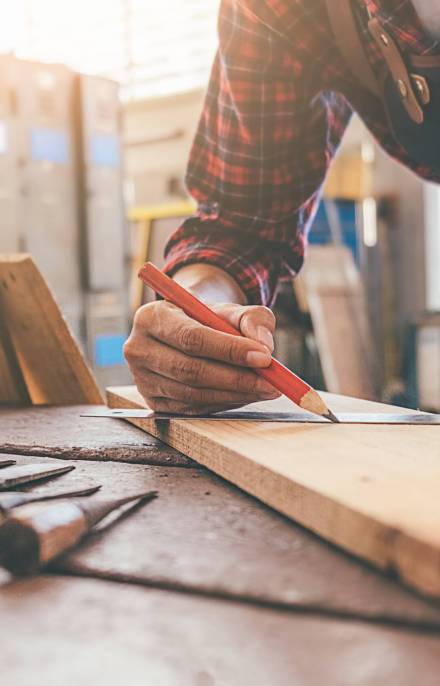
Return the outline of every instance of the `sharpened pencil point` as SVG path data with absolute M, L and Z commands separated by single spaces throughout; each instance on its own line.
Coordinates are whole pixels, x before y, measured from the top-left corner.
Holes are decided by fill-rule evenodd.
M 340 423 L 339 419 L 330 411 L 332 410 L 328 410 L 328 411 L 324 416 L 334 423 Z

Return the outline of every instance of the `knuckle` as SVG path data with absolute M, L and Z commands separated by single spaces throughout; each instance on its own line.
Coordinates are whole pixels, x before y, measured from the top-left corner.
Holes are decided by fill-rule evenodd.
M 267 307 L 263 306 L 255 306 L 253 310 L 258 319 L 264 321 L 265 325 L 271 328 L 275 328 L 276 318 L 272 310 Z
M 146 366 L 149 359 L 148 346 L 139 344 L 135 337 L 131 336 L 124 344 L 123 349 L 124 356 L 127 361 L 129 365 L 134 366 L 141 364 L 144 366 Z
M 155 301 L 144 305 L 136 311 L 133 321 L 133 330 L 136 331 L 140 329 L 148 331 L 157 331 L 161 329 L 164 322 L 168 322 L 168 317 L 170 310 L 170 304 L 165 301 Z
M 259 381 L 259 377 L 255 374 L 251 372 L 248 373 L 242 372 L 238 374 L 237 383 L 237 387 L 240 392 L 249 393 L 253 393 L 256 391 Z
M 133 342 L 131 338 L 130 338 L 125 341 L 125 342 L 123 346 L 123 353 L 126 360 L 129 361 L 132 359 L 134 352 L 134 347 Z
M 199 362 L 188 357 L 187 359 L 176 361 L 172 364 L 172 373 L 179 381 L 185 384 L 197 384 L 200 380 L 202 376 L 202 368 Z
M 153 332 L 160 333 L 163 327 L 164 320 L 166 319 L 166 310 L 164 307 L 165 304 L 164 301 L 157 301 L 146 306 L 150 308 L 146 314 L 146 322 L 144 326 L 150 331 Z
M 156 303 L 149 303 L 144 305 L 137 310 L 134 316 L 133 322 L 134 328 L 143 327 L 147 325 L 151 317 L 153 307 Z
M 141 349 L 137 344 L 134 338 L 130 337 L 124 344 L 123 349 L 124 356 L 130 366 L 134 366 L 140 362 L 144 357 L 144 355 Z
M 187 352 L 194 354 L 198 353 L 202 350 L 203 346 L 204 333 L 201 327 L 193 326 L 185 326 L 180 329 L 178 336 L 178 339 L 180 347 Z
M 160 407 L 160 401 L 158 398 L 154 397 L 148 397 L 144 396 L 145 400 L 146 400 L 149 407 L 151 409 L 154 411 L 158 411 Z
M 267 307 L 263 307 L 263 312 L 268 321 L 274 325 L 275 325 L 276 321 L 276 317 L 274 313 L 271 309 Z
M 224 359 L 228 361 L 233 363 L 244 364 L 246 360 L 246 355 L 248 351 L 247 347 L 243 347 L 243 341 L 238 337 L 232 341 L 225 344 L 224 349 Z

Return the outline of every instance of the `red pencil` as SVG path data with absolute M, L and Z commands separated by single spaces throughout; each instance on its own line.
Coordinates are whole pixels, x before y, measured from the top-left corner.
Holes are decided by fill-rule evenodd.
M 207 306 L 184 288 L 162 272 L 149 261 L 139 270 L 139 277 L 162 297 L 181 309 L 191 318 L 204 325 L 221 332 L 237 336 L 242 336 L 240 332 L 214 312 Z M 255 368 L 255 372 L 264 378 L 276 388 L 304 410 L 324 417 L 336 423 L 339 421 L 329 409 L 318 394 L 313 388 L 274 358 L 268 368 Z

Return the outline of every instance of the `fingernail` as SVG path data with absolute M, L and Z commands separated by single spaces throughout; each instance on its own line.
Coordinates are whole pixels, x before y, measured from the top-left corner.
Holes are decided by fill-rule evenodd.
M 266 327 L 262 326 L 258 326 L 256 330 L 257 334 L 257 340 L 266 346 L 272 354 L 274 348 L 274 339 L 272 334 Z
M 268 391 L 262 392 L 260 396 L 261 397 L 268 400 L 273 399 L 279 398 L 281 395 L 281 393 L 274 389 L 273 388 L 270 392 Z
M 257 367 L 264 367 L 269 365 L 271 358 L 269 353 L 252 351 L 247 354 L 247 362 L 250 366 Z

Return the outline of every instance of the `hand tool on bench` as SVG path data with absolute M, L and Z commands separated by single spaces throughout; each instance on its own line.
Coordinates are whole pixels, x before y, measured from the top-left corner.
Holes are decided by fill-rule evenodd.
M 75 545 L 97 524 L 110 514 L 128 505 L 134 507 L 152 500 L 157 496 L 157 491 L 150 491 L 122 498 L 112 499 L 107 498 L 63 500 L 51 503 L 33 503 L 18 508 L 11 513 L 0 527 L 0 564 L 13 574 L 24 575 L 33 573 Z
M 0 461 L 0 469 L 11 466 L 16 464 L 16 460 L 12 459 L 3 459 L 1 460 Z
M 147 262 L 139 272 L 139 278 L 165 299 L 183 310 L 189 317 L 202 324 L 220 332 L 236 336 L 243 336 L 238 330 L 214 312 L 206 305 L 180 285 L 155 267 L 151 262 Z M 286 396 L 303 409 L 337 423 L 338 419 L 325 404 L 316 391 L 308 384 L 272 357 L 272 361 L 269 367 L 254 369 L 254 371 L 265 379 Z
M 157 421 L 182 420 L 237 421 L 287 423 L 327 423 L 326 419 L 320 416 L 309 413 L 271 412 L 266 412 L 259 410 L 229 410 L 212 414 L 194 415 L 176 415 L 164 413 L 157 413 L 148 409 L 135 409 L 131 408 L 121 409 L 103 408 L 103 409 L 85 412 L 80 417 L 132 419 L 151 419 Z M 340 424 L 415 425 L 440 425 L 440 415 L 436 414 L 416 412 L 400 413 L 396 407 L 396 413 L 338 413 L 338 419 Z
M 10 490 L 17 486 L 26 484 L 60 475 L 65 474 L 76 468 L 72 465 L 55 465 L 48 463 L 39 463 L 35 464 L 29 464 L 7 467 L 0 472 L 0 491 Z
M 66 491 L 38 493 L 28 493 L 17 491 L 0 492 L 0 514 L 5 514 L 13 509 L 30 503 L 64 499 L 76 497 L 85 497 L 95 494 L 101 488 L 101 484 L 93 487 Z

